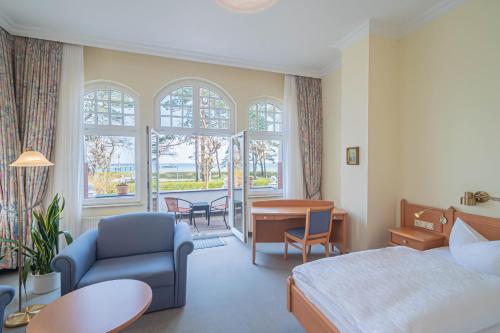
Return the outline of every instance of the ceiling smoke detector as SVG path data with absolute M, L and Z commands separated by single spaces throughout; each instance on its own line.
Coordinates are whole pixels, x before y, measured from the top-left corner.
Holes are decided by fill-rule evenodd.
M 254 13 L 268 9 L 274 5 L 278 0 L 216 0 L 216 3 L 220 6 L 228 10 L 240 13 Z

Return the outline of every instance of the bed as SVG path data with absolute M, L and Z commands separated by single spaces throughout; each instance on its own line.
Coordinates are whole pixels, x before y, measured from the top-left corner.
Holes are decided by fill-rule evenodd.
M 478 332 L 485 333 L 500 332 L 500 277 L 470 271 L 456 264 L 447 247 L 423 251 L 419 251 L 405 247 L 389 247 L 389 248 L 365 251 L 332 258 L 321 259 L 295 268 L 292 275 L 288 280 L 288 310 L 293 313 L 307 332 L 336 333 L 397 332 L 446 332 L 461 333 Z M 438 223 L 440 213 L 431 214 L 425 219 L 432 223 L 436 222 L 435 232 L 443 234 L 447 242 L 453 222 L 458 216 L 490 240 L 500 239 L 500 219 L 463 213 L 450 208 L 441 212 L 448 217 L 448 225 L 443 226 Z M 413 213 L 428 207 L 410 204 L 403 201 L 401 213 L 401 225 L 408 225 L 414 221 Z

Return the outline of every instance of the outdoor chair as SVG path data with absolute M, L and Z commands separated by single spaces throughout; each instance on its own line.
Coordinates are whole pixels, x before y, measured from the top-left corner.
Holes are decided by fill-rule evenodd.
M 175 217 L 176 223 L 180 222 L 182 220 L 182 216 L 187 216 L 191 217 L 192 215 L 192 202 L 182 199 L 175 197 L 164 197 L 165 202 L 167 206 L 168 211 L 174 213 Z
M 225 224 L 227 229 L 230 229 L 227 223 L 226 217 L 228 206 L 228 197 L 229 196 L 225 195 L 223 196 L 218 198 L 210 202 L 210 215 L 212 215 L 212 213 L 218 213 L 222 212 L 223 216 L 223 220 Z

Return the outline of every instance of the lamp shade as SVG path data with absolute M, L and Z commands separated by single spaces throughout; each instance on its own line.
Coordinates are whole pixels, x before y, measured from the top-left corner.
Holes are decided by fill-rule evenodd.
M 261 11 L 269 8 L 275 4 L 279 0 L 216 0 L 217 4 L 226 9 L 237 12 L 242 13 L 253 13 Z
M 11 167 L 28 167 L 49 166 L 55 165 L 47 159 L 42 153 L 35 151 L 31 150 L 27 150 L 20 155 L 17 160 L 10 164 Z

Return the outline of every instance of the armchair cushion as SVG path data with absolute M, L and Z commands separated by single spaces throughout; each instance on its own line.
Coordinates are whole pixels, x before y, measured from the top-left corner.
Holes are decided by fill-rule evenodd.
M 97 259 L 111 258 L 150 253 L 173 251 L 173 243 L 175 219 L 174 215 L 170 213 L 133 213 L 102 218 L 98 225 L 97 250 Z
M 175 282 L 173 252 L 158 252 L 156 253 L 144 254 L 125 257 L 121 257 L 97 260 L 87 273 L 84 275 L 78 284 L 78 289 L 95 283 L 118 279 L 135 279 L 146 283 L 152 288 L 164 286 L 172 286 Z

